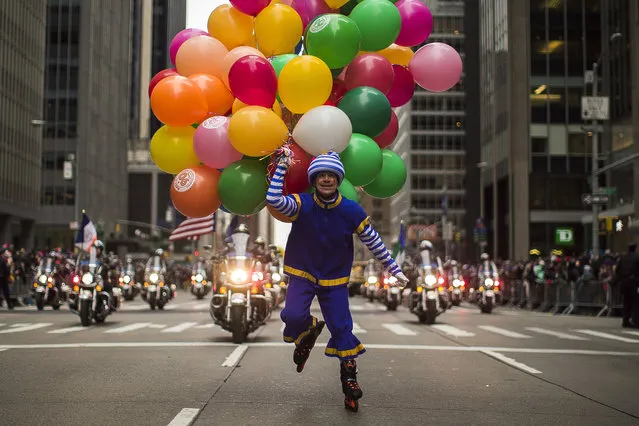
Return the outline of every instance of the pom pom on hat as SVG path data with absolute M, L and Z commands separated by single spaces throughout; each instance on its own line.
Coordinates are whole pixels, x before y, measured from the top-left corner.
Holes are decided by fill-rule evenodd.
M 317 175 L 323 172 L 329 172 L 333 173 L 337 176 L 338 184 L 339 185 L 343 182 L 345 172 L 343 165 L 339 157 L 338 153 L 332 151 L 325 154 L 319 155 L 312 160 L 308 170 L 309 183 L 312 185 Z

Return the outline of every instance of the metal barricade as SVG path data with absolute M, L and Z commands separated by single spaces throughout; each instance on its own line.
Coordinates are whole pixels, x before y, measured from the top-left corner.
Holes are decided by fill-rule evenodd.
M 574 286 L 574 282 L 560 281 L 555 287 L 555 302 L 551 312 L 554 314 L 565 313 L 565 310 L 571 305 Z
M 623 306 L 623 296 L 620 285 L 611 285 L 607 282 L 605 291 L 606 295 L 606 301 L 605 306 L 601 309 L 597 315 L 597 317 L 607 314 L 608 317 L 613 316 L 615 310 L 620 310 Z
M 10 295 L 14 305 L 32 305 L 33 303 L 31 295 L 31 283 L 33 282 L 33 278 L 30 273 L 27 277 L 19 276 L 15 277 L 12 283 L 10 283 Z
M 583 281 L 579 280 L 576 282 L 572 283 L 571 299 L 571 303 L 562 313 L 567 315 L 568 314 L 576 313 L 579 308 L 596 309 L 603 309 L 606 305 L 606 293 L 601 282 L 595 280 Z

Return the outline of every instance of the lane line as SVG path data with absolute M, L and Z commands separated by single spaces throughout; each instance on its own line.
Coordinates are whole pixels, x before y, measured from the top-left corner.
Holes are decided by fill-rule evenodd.
M 13 328 L 18 327 L 22 327 L 27 326 L 33 324 L 31 323 L 16 323 L 9 326 Z
M 167 426 L 188 426 L 192 425 L 195 419 L 199 413 L 201 409 L 193 408 L 183 408 L 173 419 Z
M 198 324 L 197 322 L 185 322 L 163 330 L 162 329 L 162 333 L 179 333 L 184 331 Z
M 120 334 L 145 328 L 152 324 L 153 323 L 134 323 L 129 325 L 113 329 L 107 330 L 103 333 L 116 334 Z
M 280 328 L 280 332 L 283 332 L 286 326 L 286 324 L 284 323 L 282 323 Z
M 622 332 L 628 334 L 632 335 L 639 336 L 639 331 L 624 331 Z
M 614 340 L 627 343 L 639 343 L 639 340 L 635 339 L 628 338 L 607 333 L 586 329 L 580 329 L 576 330 L 573 330 L 580 333 L 611 340 Z
M 546 329 L 537 327 L 526 327 L 525 329 L 536 333 L 548 335 L 556 337 L 560 339 L 578 341 L 586 341 L 590 339 L 574 335 Z
M 542 374 L 542 372 L 531 367 L 525 364 L 519 362 L 514 359 L 497 352 L 485 350 L 480 352 L 495 359 L 513 367 L 525 372 L 532 374 Z
M 448 335 L 455 337 L 473 337 L 477 334 L 460 329 L 450 325 L 440 324 L 435 324 L 430 326 L 430 327 L 440 331 Z
M 364 306 L 360 305 L 351 305 L 350 308 L 351 311 L 362 311 L 364 310 Z
M 200 310 L 204 309 L 205 310 L 209 308 L 209 304 L 207 303 L 200 303 L 195 305 L 191 308 L 194 310 Z
M 203 329 L 214 328 L 216 325 L 213 323 L 209 323 L 211 324 L 204 324 L 196 326 L 193 328 L 199 329 Z
M 53 323 L 36 323 L 32 324 L 27 322 L 26 324 L 22 325 L 17 324 L 12 326 L 12 328 L 1 330 L 0 334 L 16 333 L 35 330 L 53 325 Z
M 405 336 L 415 336 L 418 334 L 400 324 L 398 324 L 391 323 L 391 324 L 384 323 L 382 326 L 395 334 Z
M 166 327 L 166 325 L 164 324 L 151 324 L 150 323 L 149 328 L 156 329 L 161 329 Z
M 65 328 L 49 331 L 46 333 L 50 334 L 65 334 L 89 329 L 91 327 L 78 326 L 74 326 L 72 327 Z
M 514 338 L 525 339 L 531 338 L 531 336 L 526 335 L 497 327 L 493 326 L 479 326 L 480 329 L 498 334 L 508 337 Z
M 235 349 L 225 360 L 222 364 L 222 367 L 235 367 L 248 349 L 248 344 L 242 344 L 235 348 Z
M 368 332 L 366 330 L 361 328 L 356 322 L 353 322 L 353 325 L 352 332 L 358 334 L 363 334 Z

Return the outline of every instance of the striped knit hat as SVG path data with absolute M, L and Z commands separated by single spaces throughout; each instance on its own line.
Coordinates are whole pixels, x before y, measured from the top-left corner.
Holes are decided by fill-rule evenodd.
M 338 184 L 339 186 L 342 182 L 345 174 L 344 168 L 337 153 L 332 151 L 325 154 L 319 155 L 313 159 L 308 169 L 308 174 L 309 182 L 312 186 L 316 177 L 316 176 L 322 172 L 329 172 L 333 173 L 337 176 Z

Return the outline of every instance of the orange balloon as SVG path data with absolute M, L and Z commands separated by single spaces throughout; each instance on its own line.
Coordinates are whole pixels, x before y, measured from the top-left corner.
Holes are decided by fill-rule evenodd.
M 410 47 L 400 46 L 393 43 L 388 47 L 376 52 L 378 54 L 386 58 L 392 64 L 396 64 L 404 66 L 408 66 L 408 65 L 414 54 L 414 53 Z M 372 52 L 365 52 L 361 51 L 363 52 L 359 52 L 358 56 Z
M 254 22 L 254 18 L 239 11 L 231 5 L 223 4 L 214 9 L 208 18 L 207 27 L 209 34 L 222 42 L 229 50 L 242 45 L 249 45 L 253 36 Z
M 205 217 L 215 212 L 221 205 L 218 194 L 218 183 L 221 173 L 217 170 L 200 165 L 189 168 L 183 170 L 174 177 L 170 191 L 171 200 L 178 211 L 189 218 L 196 218 Z
M 176 61 L 176 68 L 181 75 L 188 77 L 192 75 L 201 73 L 221 77 L 221 65 L 224 58 L 228 51 L 226 47 L 218 40 L 212 37 L 204 35 L 200 35 L 191 38 L 182 44 L 177 52 Z
M 183 126 L 188 126 L 196 122 L 203 120 L 207 115 L 208 107 L 205 95 L 196 83 L 183 76 L 171 76 L 165 78 L 158 83 L 151 95 L 151 108 L 158 120 L 167 125 L 176 127 Z
M 282 213 L 278 211 L 273 207 L 271 205 L 267 204 L 266 206 L 268 211 L 272 217 L 281 222 L 288 223 L 292 223 L 293 219 L 288 217 Z
M 247 46 L 239 46 L 229 51 L 225 56 L 222 63 L 222 79 L 226 87 L 230 89 L 228 78 L 228 74 L 232 66 L 236 61 L 242 57 L 250 55 L 255 55 L 267 59 L 262 52 L 255 48 Z
M 233 101 L 232 108 L 232 114 L 234 114 L 241 109 L 246 107 L 249 106 L 237 98 Z M 282 118 L 282 110 L 280 105 L 278 101 L 276 100 L 273 105 L 272 109 L 276 114 L 280 118 Z
M 218 77 L 213 76 L 206 74 L 195 74 L 189 77 L 189 79 L 197 84 L 204 94 L 208 105 L 208 116 L 219 115 L 225 115 L 231 108 L 233 104 L 234 98 L 231 92 Z

